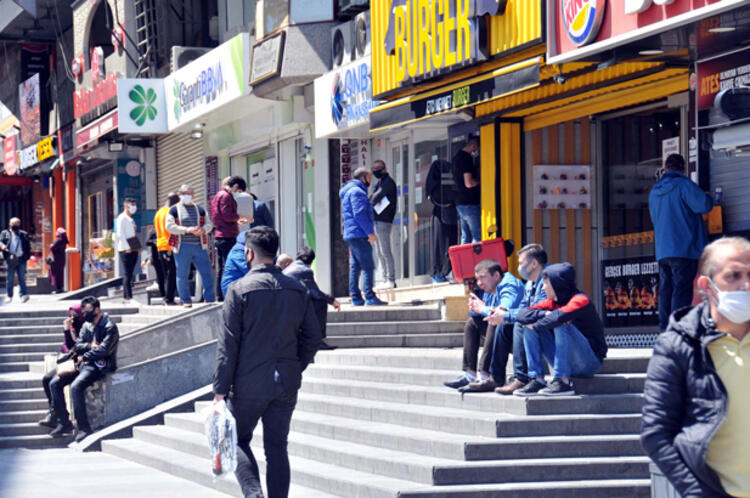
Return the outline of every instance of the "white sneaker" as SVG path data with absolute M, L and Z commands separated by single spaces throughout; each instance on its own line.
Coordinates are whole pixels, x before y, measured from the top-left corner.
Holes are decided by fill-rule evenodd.
M 393 289 L 396 287 L 395 282 L 389 281 L 390 282 L 385 282 L 381 284 L 376 287 L 377 290 L 384 290 Z
M 157 283 L 155 283 L 146 288 L 147 291 L 158 291 L 159 289 L 159 287 Z
M 25 295 L 21 297 L 21 302 L 24 303 L 28 302 L 30 298 L 29 295 Z

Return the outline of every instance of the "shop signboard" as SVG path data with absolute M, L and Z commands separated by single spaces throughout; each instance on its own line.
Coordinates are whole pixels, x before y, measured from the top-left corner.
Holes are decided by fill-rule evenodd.
M 145 172 L 143 164 L 136 160 L 130 159 L 119 159 L 117 162 L 117 191 L 118 195 L 117 199 L 120 206 L 125 198 L 134 198 L 139 210 L 132 216 L 137 226 L 141 226 L 142 211 L 145 209 L 145 205 L 142 201 L 143 179 Z
M 100 137 L 118 128 L 119 119 L 118 118 L 118 112 L 115 111 L 107 115 L 90 124 L 76 133 L 76 147 L 79 151 Z
M 228 41 L 166 77 L 164 81 L 168 130 L 171 131 L 224 105 L 249 93 L 248 81 L 249 71 L 249 33 L 241 33 Z
M 20 120 L 21 128 L 20 135 L 21 145 L 26 146 L 34 143 L 39 140 L 41 132 L 41 100 L 40 75 L 37 73 L 21 83 L 19 86 L 19 98 Z
M 602 287 L 604 295 L 604 327 L 623 327 L 658 326 L 659 265 L 654 256 L 606 260 L 602 262 Z
M 31 167 L 56 155 L 56 154 L 54 141 L 52 135 L 36 143 L 22 149 L 18 156 L 18 170 L 23 171 Z
M 335 135 L 339 132 L 350 130 L 360 126 L 365 135 L 369 130 L 369 122 L 370 110 L 378 104 L 372 100 L 372 80 L 370 59 L 366 58 L 349 64 L 315 79 L 315 119 L 316 137 L 321 138 Z
M 120 133 L 150 134 L 167 133 L 167 118 L 164 79 L 119 79 L 117 93 L 119 121 L 119 129 Z
M 750 86 L 750 48 L 726 56 L 698 63 L 697 68 L 698 81 L 697 85 L 698 103 L 699 110 L 704 110 L 713 107 L 716 95 L 722 90 Z
M 3 141 L 4 170 L 7 175 L 15 175 L 17 168 L 16 136 L 17 135 L 11 135 L 6 137 Z
M 258 84 L 267 79 L 279 74 L 281 70 L 281 65 L 285 36 L 285 32 L 280 33 L 254 45 L 252 49 L 252 63 L 250 79 L 250 85 Z
M 119 74 L 115 73 L 106 74 L 102 47 L 93 47 L 90 54 L 92 84 L 91 88 L 80 88 L 73 93 L 74 118 L 81 120 L 81 124 L 87 124 L 117 107 L 118 81 Z M 84 59 L 81 54 L 78 59 Z

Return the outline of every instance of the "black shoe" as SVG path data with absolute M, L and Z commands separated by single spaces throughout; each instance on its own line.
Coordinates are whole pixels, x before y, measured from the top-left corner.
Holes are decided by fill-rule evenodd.
M 562 379 L 556 378 L 550 382 L 549 386 L 539 391 L 539 394 L 545 396 L 568 396 L 575 395 L 575 391 L 573 387 L 572 382 L 568 383 L 564 382 Z
M 51 428 L 53 429 L 57 427 L 57 421 L 54 409 L 50 408 L 44 418 L 38 421 L 38 425 Z
M 65 423 L 58 423 L 56 427 L 50 434 L 53 438 L 58 438 L 68 436 L 73 434 L 74 428 L 70 421 L 66 421 Z
M 319 350 L 335 350 L 336 348 L 335 346 L 331 346 L 324 341 L 320 344 Z
M 546 388 L 548 386 L 544 382 L 534 379 L 528 383 L 523 387 L 514 391 L 513 394 L 517 396 L 527 397 L 537 395 L 541 390 Z
M 453 381 L 450 381 L 444 382 L 444 385 L 449 388 L 458 389 L 462 387 L 467 386 L 470 382 L 466 375 L 463 375 L 457 379 Z
M 92 433 L 91 429 L 78 429 L 76 433 L 75 440 L 76 443 L 80 443 L 82 441 Z

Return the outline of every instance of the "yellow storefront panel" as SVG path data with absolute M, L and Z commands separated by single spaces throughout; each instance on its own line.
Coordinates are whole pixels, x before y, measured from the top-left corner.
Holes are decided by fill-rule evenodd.
M 489 48 L 491 56 L 504 53 L 542 39 L 542 2 L 535 0 L 508 0 L 504 15 L 491 17 L 489 25 Z

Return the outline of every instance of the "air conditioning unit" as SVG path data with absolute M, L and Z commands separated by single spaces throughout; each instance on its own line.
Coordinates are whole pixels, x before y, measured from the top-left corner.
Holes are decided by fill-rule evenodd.
M 333 28 L 331 33 L 332 39 L 331 47 L 332 63 L 332 68 L 335 69 L 353 61 L 355 57 L 354 22 L 351 21 L 342 23 Z
M 171 48 L 170 67 L 170 72 L 174 72 L 190 63 L 211 50 L 211 48 L 201 47 L 194 47 L 174 46 Z
M 355 57 L 358 58 L 364 57 L 370 55 L 371 51 L 370 10 L 360 13 L 355 17 L 354 22 Z
M 354 15 L 365 10 L 369 9 L 369 0 L 339 0 L 339 10 L 340 14 L 345 15 Z

